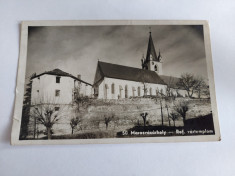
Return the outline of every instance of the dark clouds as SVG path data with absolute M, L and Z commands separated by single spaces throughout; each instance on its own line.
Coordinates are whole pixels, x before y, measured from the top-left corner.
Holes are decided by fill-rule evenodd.
M 83 80 L 93 83 L 94 76 L 98 59 L 102 61 L 129 66 L 137 67 L 141 68 L 140 60 L 143 54 L 146 56 L 149 33 L 149 26 L 85 26 L 81 27 L 29 27 L 28 51 L 27 60 L 27 77 L 35 72 L 38 74 L 42 72 L 51 70 L 55 68 L 59 68 L 74 75 L 81 74 Z M 157 26 L 151 26 L 152 35 L 157 54 L 160 48 L 163 58 L 163 71 L 165 75 L 179 76 L 184 72 L 192 72 L 195 74 L 207 77 L 205 53 L 205 50 L 203 38 L 203 30 L 202 26 L 162 25 Z

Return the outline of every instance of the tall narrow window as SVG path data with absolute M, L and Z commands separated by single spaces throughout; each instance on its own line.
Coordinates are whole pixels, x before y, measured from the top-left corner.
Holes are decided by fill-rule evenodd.
M 140 94 L 141 89 L 140 91 L 140 87 L 138 87 L 138 96 L 142 96 Z
M 62 77 L 57 76 L 56 79 L 56 83 L 60 83 L 60 78 Z
M 114 94 L 115 94 L 115 87 L 114 82 L 111 86 L 111 93 Z
M 105 85 L 104 89 L 105 87 L 104 94 L 104 99 L 107 99 L 108 97 L 108 88 L 109 88 L 107 84 L 105 84 Z
M 154 68 L 156 72 L 157 71 L 158 71 L 157 65 L 156 64 Z
M 150 88 L 150 95 L 152 95 L 152 88 Z
M 125 98 L 128 98 L 128 87 L 129 86 L 125 85 Z
M 132 91 L 133 97 L 137 96 L 135 94 L 136 88 L 134 87 L 132 87 Z
M 156 96 L 159 96 L 159 91 L 157 87 L 156 92 Z
M 55 96 L 58 97 L 60 96 L 60 90 L 55 90 Z
M 119 85 L 119 94 L 118 98 L 123 98 L 123 94 L 122 96 L 123 92 L 122 94 L 123 89 L 121 85 Z

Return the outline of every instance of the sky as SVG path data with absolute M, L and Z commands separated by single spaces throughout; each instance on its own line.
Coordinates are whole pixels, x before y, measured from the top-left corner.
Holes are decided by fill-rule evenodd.
M 28 38 L 27 63 L 26 70 L 26 79 L 32 74 L 36 72 L 38 74 L 58 68 L 75 76 L 79 74 L 81 75 L 82 80 L 92 84 L 93 83 L 98 60 L 105 62 L 128 66 L 132 67 L 141 68 L 141 60 L 143 56 L 146 56 L 150 27 L 155 48 L 157 53 L 161 51 L 163 66 L 163 75 L 180 77 L 181 74 L 189 72 L 202 77 L 207 78 L 207 71 L 205 51 L 203 32 L 203 27 L 198 25 L 166 25 L 144 26 L 142 25 L 132 26 L 60 26 L 38 27 L 29 27 Z

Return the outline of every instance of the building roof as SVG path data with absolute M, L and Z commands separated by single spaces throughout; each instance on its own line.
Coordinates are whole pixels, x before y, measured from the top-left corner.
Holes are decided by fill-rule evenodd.
M 185 88 L 181 87 L 177 84 L 181 79 L 181 78 L 171 76 L 161 75 L 160 74 L 161 79 L 171 88 L 179 89 L 183 89 Z
M 159 56 L 157 56 L 154 45 L 153 40 L 151 34 L 151 33 L 150 31 L 148 46 L 147 50 L 146 61 L 151 61 L 151 60 L 160 62 L 160 54 L 159 52 Z M 152 58 L 150 58 L 150 55 L 152 55 Z
M 37 75 L 34 75 L 30 78 L 33 79 L 39 77 L 45 74 L 59 76 L 71 77 L 72 78 L 79 81 L 92 86 L 91 84 L 84 81 L 74 76 L 73 75 L 63 71 L 57 68 L 55 69 L 50 71 L 46 71 L 42 73 Z
M 114 64 L 102 62 L 98 61 L 98 69 L 100 69 L 102 76 L 103 77 L 114 78 L 118 79 L 134 81 L 139 82 L 152 83 L 157 84 L 161 84 L 166 85 L 166 83 L 161 79 L 157 73 L 153 71 L 147 70 L 131 67 Z

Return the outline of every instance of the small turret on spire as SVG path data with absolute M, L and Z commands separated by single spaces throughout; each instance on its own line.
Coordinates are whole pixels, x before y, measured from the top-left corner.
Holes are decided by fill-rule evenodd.
M 162 56 L 159 48 L 158 60 L 161 61 Z
M 146 64 L 146 61 L 144 57 L 144 55 L 143 53 L 141 61 L 142 69 L 144 69 Z

